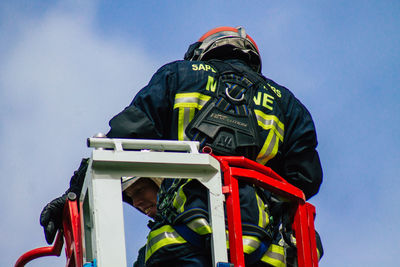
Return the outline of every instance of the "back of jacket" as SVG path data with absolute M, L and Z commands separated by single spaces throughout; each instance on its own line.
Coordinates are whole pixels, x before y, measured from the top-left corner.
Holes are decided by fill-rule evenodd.
M 209 63 L 202 61 L 177 61 L 165 65 L 156 72 L 147 86 L 142 89 L 135 97 L 132 103 L 110 121 L 111 128 L 107 136 L 111 138 L 135 138 L 181 140 L 187 140 L 185 128 L 198 112 L 213 95 L 217 87 L 217 72 Z M 314 124 L 310 113 L 288 89 L 263 76 L 264 82 L 259 85 L 254 94 L 253 102 L 261 144 L 256 161 L 270 167 L 289 182 L 303 190 L 307 198 L 316 194 L 322 181 L 322 172 L 318 154 L 316 150 L 317 140 Z M 228 63 L 243 71 L 255 74 L 246 64 L 238 60 L 227 60 Z

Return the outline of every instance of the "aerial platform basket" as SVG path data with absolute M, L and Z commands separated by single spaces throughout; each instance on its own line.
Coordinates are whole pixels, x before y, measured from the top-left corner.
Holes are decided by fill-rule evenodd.
M 269 168 L 242 157 L 215 156 L 198 152 L 198 142 L 133 139 L 88 138 L 88 146 L 93 148 L 81 195 L 78 200 L 70 195 L 64 211 L 64 231 L 60 231 L 53 246 L 34 249 L 23 254 L 18 260 L 14 267 L 20 267 L 39 257 L 54 255 L 59 256 L 65 239 L 66 247 L 67 267 L 110 267 L 127 267 L 121 187 L 121 177 L 133 176 L 190 179 L 197 179 L 209 190 L 209 198 L 210 224 L 212 228 L 211 247 L 214 266 L 226 265 L 228 261 L 225 228 L 224 201 L 226 205 L 229 235 L 230 258 L 229 262 L 235 266 L 245 266 L 244 261 L 238 190 L 238 180 L 244 180 L 262 187 L 292 202 L 297 207 L 293 225 L 295 232 L 299 267 L 314 267 L 318 265 L 314 225 L 315 208 L 305 201 L 303 192 L 287 182 Z M 222 184 L 221 169 L 224 174 L 224 184 Z

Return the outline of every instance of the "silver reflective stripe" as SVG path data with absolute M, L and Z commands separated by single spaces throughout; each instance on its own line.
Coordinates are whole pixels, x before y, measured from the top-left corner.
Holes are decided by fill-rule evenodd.
M 268 215 L 266 211 L 265 212 L 265 207 L 264 203 L 260 197 L 259 197 L 257 193 L 256 192 L 256 197 L 258 205 L 259 213 L 259 226 L 264 229 L 267 225 L 269 222 Z
M 263 164 L 264 164 L 276 154 L 273 153 L 275 148 L 277 147 L 278 142 L 277 137 L 274 133 L 273 131 L 270 131 L 267 137 L 267 139 L 261 151 L 257 157 L 257 162 Z
M 261 243 L 257 237 L 243 235 L 242 237 L 243 243 L 243 247 L 244 253 L 249 254 L 255 251 L 261 244 Z M 229 250 L 229 234 L 227 230 L 226 233 L 227 247 Z
M 270 258 L 275 259 L 279 261 L 284 262 L 285 260 L 284 255 L 281 254 L 276 252 L 271 251 L 267 251 L 264 255 Z
M 164 239 L 175 239 L 181 236 L 175 231 L 171 232 L 163 232 L 153 237 L 149 240 L 147 245 L 151 248 L 153 245 L 160 241 Z
M 185 133 L 185 130 L 187 126 L 193 118 L 196 110 L 201 110 L 202 108 L 211 97 L 209 96 L 198 93 L 178 93 L 175 97 L 174 109 L 179 108 L 178 117 L 178 140 L 182 141 L 185 140 L 189 140 Z
M 213 231 L 212 230 L 209 224 L 206 219 L 202 218 L 198 218 L 196 219 L 195 219 L 186 224 L 189 228 L 195 232 L 200 235 L 204 235 L 209 234 Z
M 210 96 L 204 95 L 197 93 L 184 93 L 180 94 L 176 94 L 175 101 L 174 108 L 183 107 L 181 106 L 189 107 L 193 107 L 199 109 L 201 109 L 206 103 L 210 98 Z
M 197 229 L 204 226 L 209 226 L 209 224 L 206 219 L 202 218 L 198 218 L 193 220 L 188 223 L 187 224 L 188 227 L 193 230 Z
M 147 261 L 152 255 L 155 252 L 159 249 L 165 246 L 172 244 L 182 244 L 188 242 L 180 236 L 170 225 L 164 225 L 162 227 L 152 231 L 149 234 L 146 246 L 146 252 L 145 261 Z
M 261 244 L 258 238 L 251 237 L 247 236 L 243 236 L 243 244 L 244 252 L 248 254 L 249 254 L 255 251 L 260 245 Z
M 176 192 L 173 202 L 173 205 L 177 212 L 182 213 L 184 210 L 184 206 L 186 202 L 187 199 L 185 194 L 183 190 L 183 187 L 193 179 L 187 179 L 185 183 L 179 187 L 179 188 Z
M 275 156 L 278 150 L 279 146 L 279 141 L 283 142 L 284 132 L 284 124 L 275 116 L 266 114 L 259 110 L 254 110 L 257 120 L 259 126 L 265 130 L 269 131 L 266 139 L 262 148 L 257 157 L 256 161 L 261 164 L 266 164 L 269 160 Z
M 178 118 L 179 116 L 178 125 L 178 140 L 181 141 L 187 141 L 190 139 L 186 136 L 185 131 L 185 130 L 191 119 L 190 116 L 192 109 L 194 113 L 194 109 L 193 108 L 185 107 L 181 107 L 180 109 L 179 107 Z
M 284 267 L 286 266 L 285 259 L 285 252 L 283 247 L 272 243 L 261 259 L 261 261 L 265 262 L 275 267 Z
M 283 139 L 284 132 L 284 128 L 283 124 L 279 121 L 277 117 L 273 115 L 268 115 L 258 110 L 254 110 L 259 125 L 263 128 L 267 130 L 272 128 L 275 129 L 282 139 Z
M 178 212 L 181 213 L 183 212 L 183 208 L 186 201 L 186 197 L 183 192 L 182 188 L 179 188 L 176 194 L 175 198 L 173 202 L 173 205 Z M 183 196 L 181 195 L 182 193 L 183 195 Z

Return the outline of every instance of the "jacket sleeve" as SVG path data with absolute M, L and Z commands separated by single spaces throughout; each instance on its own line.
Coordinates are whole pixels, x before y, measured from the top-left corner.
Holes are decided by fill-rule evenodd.
M 318 153 L 316 149 L 317 145 L 317 137 L 314 124 L 311 116 L 307 109 L 292 95 L 289 101 L 286 123 L 285 135 L 283 149 L 283 175 L 290 183 L 303 190 L 307 199 L 308 199 L 317 193 L 322 182 L 322 169 Z
M 141 90 L 139 92 L 129 106 L 110 120 L 109 124 L 111 128 L 107 135 L 110 138 L 125 138 L 168 139 L 172 108 L 171 107 L 172 103 L 170 93 L 176 82 L 176 76 L 173 70 L 173 64 L 168 64 L 159 69 L 153 76 L 148 85 Z
M 83 158 L 81 161 L 79 168 L 76 170 L 71 178 L 70 182 L 70 186 L 66 193 L 70 192 L 74 192 L 78 197 L 80 195 L 83 184 L 87 169 L 89 160 L 88 158 Z

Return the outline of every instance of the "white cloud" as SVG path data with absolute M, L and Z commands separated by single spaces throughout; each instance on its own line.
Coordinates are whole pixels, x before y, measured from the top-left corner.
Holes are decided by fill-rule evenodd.
M 61 194 L 66 188 L 73 171 L 78 165 L 81 157 L 88 155 L 88 150 L 85 146 L 85 138 L 99 131 L 106 132 L 108 120 L 130 102 L 137 90 L 144 86 L 149 79 L 156 65 L 140 46 L 120 39 L 104 37 L 95 33 L 92 23 L 93 5 L 88 5 L 84 10 L 55 8 L 40 18 L 24 17 L 18 13 L 7 18 L 19 17 L 19 24 L 5 23 L 7 27 L 16 27 L 16 35 L 10 38 L 14 43 L 1 51 L 0 74 L 1 101 L 2 107 L 0 135 L 2 151 L 0 162 L 3 177 L 0 181 L 0 192 L 4 199 L 0 205 L 3 217 L 0 223 L 1 248 L 3 257 L 0 261 L 0 266 L 11 266 L 24 251 L 46 244 L 38 220 L 40 211 L 47 202 Z M 61 259 L 34 262 L 29 266 L 52 266 Z M 6 28 L 5 32 L 13 32 L 13 28 Z

